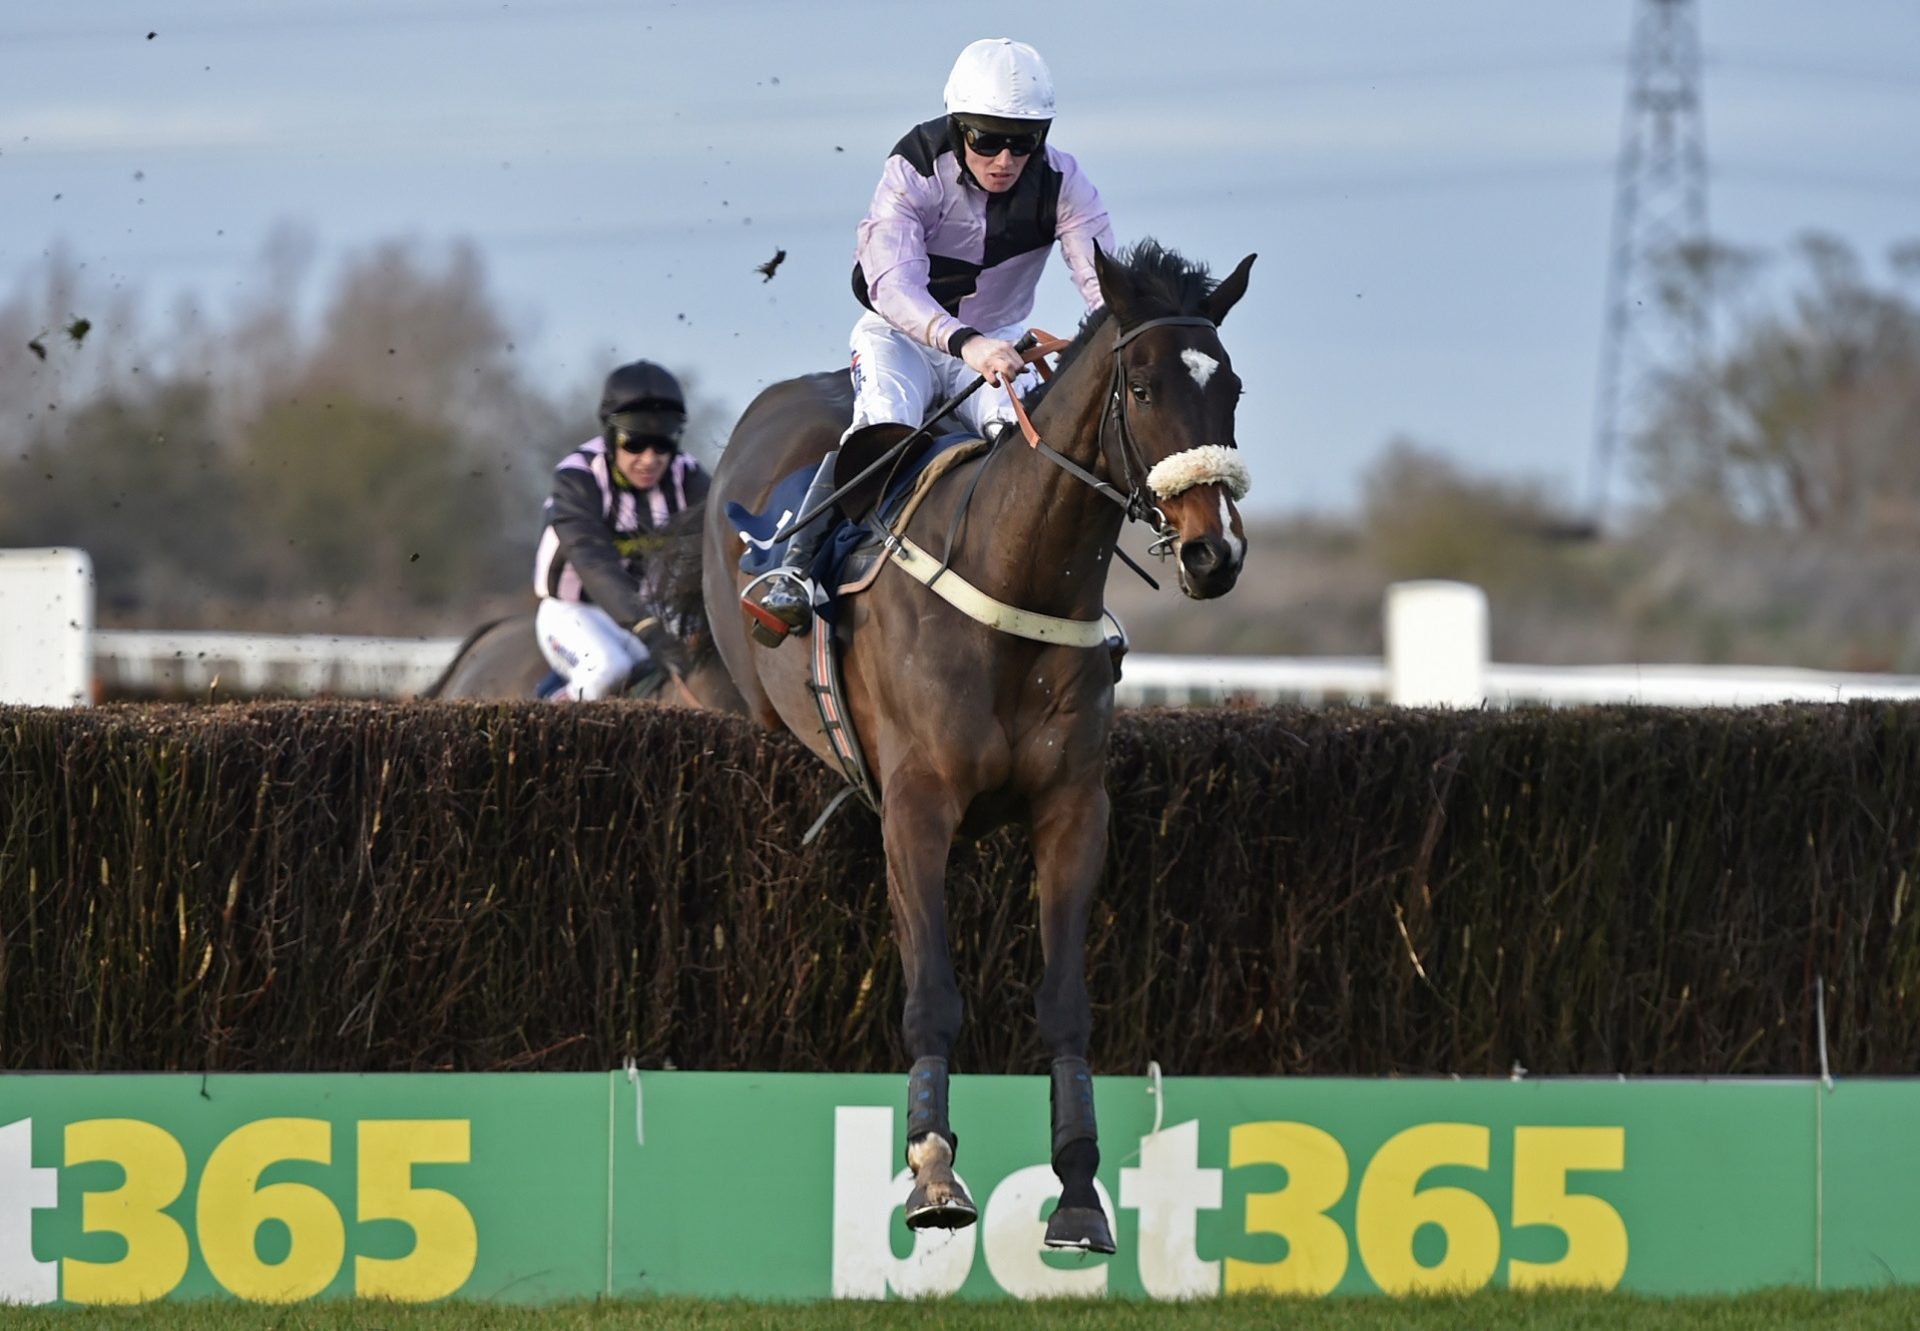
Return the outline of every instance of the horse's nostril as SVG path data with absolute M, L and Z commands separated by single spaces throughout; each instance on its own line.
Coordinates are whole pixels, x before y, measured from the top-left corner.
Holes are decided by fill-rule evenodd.
M 1181 561 L 1190 573 L 1197 576 L 1203 575 L 1213 570 L 1221 561 L 1217 543 L 1211 540 L 1185 542 L 1181 550 Z

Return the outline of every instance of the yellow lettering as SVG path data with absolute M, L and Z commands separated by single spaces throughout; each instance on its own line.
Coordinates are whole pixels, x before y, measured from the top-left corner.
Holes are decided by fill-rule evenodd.
M 1486 1170 L 1489 1161 L 1490 1131 L 1482 1125 L 1435 1123 L 1408 1128 L 1388 1140 L 1373 1157 L 1360 1184 L 1356 1207 L 1355 1234 L 1363 1262 L 1376 1284 L 1387 1293 L 1467 1292 L 1487 1285 L 1497 1267 L 1500 1245 L 1499 1222 L 1488 1205 L 1479 1195 L 1460 1187 L 1442 1186 L 1420 1189 L 1420 1180 L 1430 1169 L 1452 1165 Z M 1445 1256 L 1433 1267 L 1421 1265 L 1413 1251 L 1416 1232 L 1428 1223 L 1440 1227 L 1446 1238 Z
M 271 1165 L 288 1159 L 331 1164 L 331 1126 L 324 1119 L 268 1118 L 244 1125 L 225 1138 L 208 1158 L 197 1195 L 196 1222 L 202 1255 L 216 1280 L 237 1297 L 259 1302 L 292 1302 L 312 1297 L 328 1287 L 342 1265 L 345 1245 L 343 1220 L 331 1200 L 316 1187 L 290 1181 L 261 1186 L 261 1175 Z M 256 1246 L 258 1228 L 270 1219 L 285 1225 L 290 1237 L 290 1251 L 278 1264 L 261 1261 Z
M 186 1155 L 178 1141 L 164 1130 L 144 1121 L 129 1119 L 96 1119 L 68 1123 L 63 1139 L 67 1167 L 101 1161 L 119 1164 L 125 1176 L 119 1189 L 82 1195 L 82 1229 L 84 1233 L 115 1233 L 125 1241 L 127 1253 L 115 1262 L 96 1262 L 70 1257 L 62 1260 L 62 1294 L 67 1301 L 83 1304 L 132 1304 L 161 1299 L 177 1287 L 187 1270 L 189 1251 L 186 1233 L 163 1209 L 181 1196 L 187 1177 Z
M 470 1160 L 470 1123 L 465 1120 L 362 1121 L 358 1135 L 359 1221 L 397 1220 L 411 1227 L 415 1238 L 411 1253 L 396 1259 L 355 1256 L 356 1295 L 415 1303 L 444 1297 L 458 1290 L 471 1274 L 477 1261 L 477 1232 L 471 1213 L 459 1199 L 444 1190 L 414 1187 L 411 1174 L 415 1164 L 464 1164 Z
M 1514 1258 L 1509 1260 L 1509 1286 L 1516 1289 L 1559 1287 L 1613 1289 L 1623 1277 L 1628 1259 L 1628 1238 L 1624 1221 L 1612 1205 L 1597 1197 L 1568 1193 L 1567 1176 L 1570 1171 L 1621 1171 L 1624 1167 L 1624 1129 L 1619 1127 L 1519 1127 L 1514 1136 L 1513 1226 L 1543 1225 L 1558 1228 L 1567 1235 L 1567 1253 L 1557 1262 L 1537 1263 Z
M 1287 1171 L 1287 1185 L 1278 1191 L 1248 1196 L 1246 1203 L 1247 1232 L 1280 1234 L 1288 1244 L 1287 1256 L 1276 1262 L 1258 1262 L 1226 1258 L 1224 1282 L 1226 1291 L 1324 1295 L 1334 1290 L 1344 1275 L 1350 1259 L 1348 1240 L 1340 1225 L 1324 1213 L 1344 1195 L 1349 1177 L 1349 1161 L 1337 1140 L 1325 1131 L 1303 1123 L 1277 1121 L 1240 1124 L 1230 1129 L 1229 1167 L 1257 1164 L 1279 1165 Z

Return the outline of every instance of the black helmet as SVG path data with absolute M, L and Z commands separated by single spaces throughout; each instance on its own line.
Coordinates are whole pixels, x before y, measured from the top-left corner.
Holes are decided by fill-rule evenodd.
M 681 385 L 671 373 L 656 363 L 644 360 L 617 367 L 606 380 L 598 414 L 608 446 L 613 448 L 628 439 L 646 439 L 677 450 L 686 422 L 686 407 Z

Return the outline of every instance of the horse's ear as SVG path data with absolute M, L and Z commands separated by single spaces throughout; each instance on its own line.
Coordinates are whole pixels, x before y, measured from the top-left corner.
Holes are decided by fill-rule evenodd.
M 1109 258 L 1096 240 L 1094 246 L 1094 265 L 1104 303 L 1121 330 L 1130 327 L 1136 322 L 1134 309 L 1135 297 L 1129 272 L 1121 265 Z
M 1251 267 L 1257 255 L 1249 254 L 1240 263 L 1233 272 L 1220 282 L 1202 303 L 1203 313 L 1217 325 L 1221 323 L 1230 309 L 1239 301 L 1246 291 Z

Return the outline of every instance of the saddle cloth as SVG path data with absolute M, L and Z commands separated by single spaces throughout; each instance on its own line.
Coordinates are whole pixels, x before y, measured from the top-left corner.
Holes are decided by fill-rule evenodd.
M 856 522 L 834 511 L 834 528 L 824 537 L 808 575 L 825 594 L 825 600 L 815 604 L 816 613 L 829 624 L 835 623 L 840 595 L 863 589 L 873 570 L 871 559 L 855 559 L 861 551 L 877 549 L 883 533 L 878 529 L 906 521 L 937 479 L 958 465 L 985 451 L 985 443 L 977 437 L 956 432 L 939 435 L 919 458 L 904 466 L 890 481 L 866 522 Z M 737 502 L 727 503 L 726 514 L 745 544 L 739 568 L 751 577 L 777 568 L 784 556 L 787 528 L 797 513 L 818 463 L 809 463 L 781 480 L 772 491 L 764 509 L 756 514 Z

